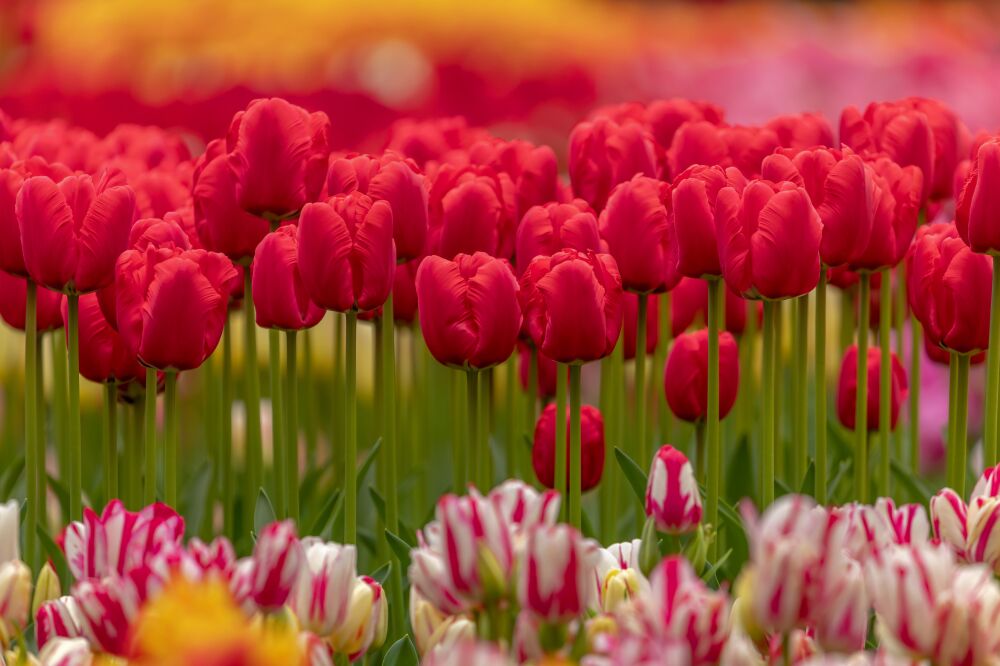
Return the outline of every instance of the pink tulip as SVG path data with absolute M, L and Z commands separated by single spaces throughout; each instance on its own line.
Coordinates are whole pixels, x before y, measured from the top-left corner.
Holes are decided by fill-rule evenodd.
M 702 508 L 700 495 L 691 464 L 683 453 L 669 445 L 663 445 L 654 457 L 649 476 L 646 492 L 645 508 L 647 516 L 653 518 L 659 531 L 673 534 L 682 534 L 695 530 L 702 519 Z
M 593 572 L 598 560 L 598 545 L 585 539 L 571 526 L 562 524 L 553 526 L 538 526 L 527 532 L 518 584 L 518 597 L 521 607 L 550 622 L 567 622 L 582 614 L 590 604 L 593 591 Z
M 35 617 L 36 642 L 40 650 L 53 638 L 75 638 L 82 635 L 80 624 L 80 613 L 76 599 L 72 596 L 64 596 L 57 599 L 47 601 L 39 607 Z
M 306 563 L 302 547 L 297 537 L 294 522 L 288 520 L 272 523 L 262 530 L 254 547 L 253 556 L 252 584 L 250 594 L 254 602 L 264 611 L 274 611 L 284 606 L 291 594 L 301 571 L 302 565 Z

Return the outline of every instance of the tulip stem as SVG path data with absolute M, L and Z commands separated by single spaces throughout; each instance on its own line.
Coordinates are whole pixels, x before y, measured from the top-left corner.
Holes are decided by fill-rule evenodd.
M 138 483 L 141 478 L 142 470 L 139 461 L 140 430 L 138 423 L 141 418 L 140 412 L 141 408 L 138 402 L 132 404 L 126 403 L 124 407 L 125 411 L 123 439 L 123 469 L 124 475 L 122 480 L 123 500 L 126 507 L 131 510 L 136 510 L 139 498 L 139 492 Z
M 647 352 L 646 348 L 648 307 L 649 294 L 638 294 L 638 306 L 635 355 L 635 393 L 636 415 L 636 437 L 637 455 L 640 466 L 644 467 L 650 463 L 648 450 L 647 433 L 647 422 L 648 394 L 646 386 L 646 360 Z M 559 411 L 560 419 L 563 419 L 563 412 Z
M 221 387 L 222 399 L 220 458 L 220 477 L 224 532 L 231 539 L 235 538 L 234 516 L 235 490 L 232 469 L 232 410 L 233 394 L 232 371 L 232 349 L 231 320 L 227 313 L 222 342 L 222 383 Z
M 299 518 L 299 481 L 298 430 L 298 396 L 297 357 L 297 331 L 290 330 L 286 332 L 286 366 L 285 403 L 286 413 L 284 423 L 286 432 L 285 439 L 285 449 L 286 455 L 285 470 L 287 477 L 286 487 L 288 500 L 287 505 L 288 517 L 298 522 Z
M 385 419 L 383 444 L 386 450 L 386 527 L 394 532 L 397 531 L 399 507 L 397 487 L 398 483 L 398 461 L 396 395 L 397 391 L 396 377 L 395 329 L 393 299 L 391 292 L 383 307 L 383 366 L 384 376 L 383 395 L 385 403 Z
M 246 477 L 244 505 L 243 509 L 247 519 L 245 525 L 252 525 L 258 492 L 261 485 L 262 455 L 261 413 L 259 375 L 257 352 L 255 311 L 252 296 L 252 272 L 248 265 L 244 272 L 244 297 L 243 301 L 244 319 L 244 335 L 246 446 L 245 450 L 246 462 Z
M 906 265 L 904 261 L 896 266 L 896 289 L 893 302 L 893 324 L 895 336 L 895 348 L 897 356 L 902 359 L 904 352 L 904 328 L 907 314 L 906 305 L 907 301 L 906 288 Z M 893 430 L 893 454 L 897 459 L 901 460 L 903 456 L 903 430 L 899 425 L 898 414 L 896 426 Z
M 890 497 L 890 481 L 891 431 L 891 340 L 890 342 L 892 306 L 891 273 L 889 268 L 882 269 L 879 304 L 880 313 L 879 324 L 879 344 L 881 349 L 879 381 L 879 438 L 882 449 L 879 471 L 879 497 Z
M 663 375 L 666 357 L 670 346 L 672 337 L 671 306 L 671 292 L 665 292 L 661 298 L 658 315 L 658 332 L 659 338 L 655 353 L 654 376 L 654 382 L 659 382 L 653 392 L 656 397 L 656 403 L 659 416 L 659 442 L 667 442 L 671 440 L 672 413 L 667 404 L 665 393 L 662 389 Z
M 922 328 L 916 317 L 910 316 L 911 330 L 911 356 L 909 386 L 909 442 L 911 471 L 918 474 L 920 467 L 920 428 L 919 415 L 921 376 Z
M 177 382 L 178 374 L 176 370 L 166 370 L 165 375 L 165 396 L 164 413 L 165 417 L 164 440 L 164 492 L 165 502 L 172 507 L 177 507 L 177 498 L 178 480 L 177 476 L 178 454 L 178 429 Z
M 562 364 L 557 364 L 556 371 L 556 399 L 555 434 L 554 451 L 555 451 L 553 480 L 555 489 L 559 494 L 562 503 L 561 512 L 561 521 L 568 517 L 567 476 L 567 454 L 566 409 L 567 377 L 566 367 Z
M 315 469 L 319 462 L 317 453 L 318 429 L 316 420 L 315 397 L 318 390 L 313 366 L 312 335 L 307 329 L 303 334 L 303 354 L 302 383 L 305 388 L 303 396 L 303 408 L 305 445 L 306 451 L 305 459 L 307 469 Z
M 990 336 L 989 340 L 986 397 L 985 410 L 984 467 L 993 466 L 997 461 L 998 426 L 1000 422 L 1000 355 L 1000 255 L 993 254 L 993 264 L 990 327 Z
M 958 382 L 957 376 L 958 370 L 957 353 L 949 351 L 949 397 L 948 416 L 946 440 L 946 479 L 949 487 L 955 489 L 955 457 L 956 445 L 955 428 L 956 424 L 955 420 Z
M 285 467 L 287 457 L 285 449 L 284 409 L 282 384 L 281 335 L 279 330 L 272 328 L 268 330 L 268 358 L 271 407 L 272 461 L 275 491 L 273 495 L 275 513 L 279 519 L 287 516 L 288 498 L 289 490 L 286 484 L 287 478 Z
M 117 388 L 113 382 L 107 382 L 105 386 L 105 416 L 106 438 L 105 461 L 105 499 L 107 503 L 118 496 L 117 453 Z
M 38 369 L 37 292 L 37 286 L 33 280 L 27 279 L 25 322 L 25 385 L 24 389 L 25 409 L 25 465 L 27 500 L 26 510 L 25 547 L 25 562 L 34 571 L 38 564 L 38 539 L 36 527 L 38 523 L 39 508 L 43 499 L 38 489 L 39 467 L 43 462 L 39 458 L 39 450 L 37 420 L 38 403 L 37 398 Z
M 718 278 L 708 282 L 708 328 L 707 409 L 706 420 L 707 486 L 706 521 L 718 530 L 718 513 L 721 484 L 720 398 L 719 352 L 719 333 L 721 317 L 723 310 L 723 296 L 724 282 Z
M 37 434 L 36 433 L 37 487 L 37 494 L 38 502 L 36 518 L 39 526 L 47 529 L 48 525 L 47 506 L 47 496 L 48 477 L 46 465 L 46 448 L 47 444 L 46 435 L 44 387 L 45 370 L 44 365 L 44 333 L 38 332 L 36 339 L 36 371 L 35 394 Z M 61 337 L 61 333 L 53 330 L 52 337 Z M 38 548 L 40 556 L 42 549 Z
M 855 499 L 863 504 L 867 503 L 869 494 L 867 436 L 867 418 L 868 388 L 867 357 L 870 315 L 870 287 L 871 273 L 862 270 L 860 277 L 859 309 L 860 313 L 857 330 L 858 338 L 857 373 L 855 415 L 855 440 L 854 473 Z
M 69 490 L 70 520 L 78 520 L 82 515 L 82 456 L 81 423 L 79 391 L 79 297 L 76 293 L 67 295 L 68 309 L 67 333 L 69 350 L 68 354 L 69 364 L 67 373 L 68 381 L 69 441 L 70 453 L 70 469 Z
M 526 419 L 526 433 L 529 438 L 532 438 L 537 419 L 538 391 L 539 378 L 538 377 L 538 358 L 539 350 L 531 343 L 529 343 L 530 351 L 530 358 L 528 372 L 528 381 Z
M 520 449 L 517 440 L 519 418 L 516 386 L 518 381 L 517 372 L 517 363 L 518 357 L 515 352 L 505 364 L 506 371 L 505 375 L 506 443 L 507 450 L 506 459 L 506 468 L 501 478 L 520 478 Z
M 68 383 L 66 375 L 67 365 L 66 340 L 63 335 L 53 335 L 51 339 L 53 402 L 52 410 L 54 418 L 54 436 L 58 458 L 60 479 L 69 479 L 69 472 L 68 447 L 66 442 L 68 431 L 67 419 Z
M 569 510 L 570 524 L 577 529 L 581 529 L 582 523 L 582 508 L 581 504 L 582 482 L 582 444 L 581 421 L 581 366 L 577 364 L 569 365 L 570 422 L 569 427 L 570 442 L 569 451 Z
M 694 422 L 695 432 L 695 452 L 694 456 L 695 460 L 696 476 L 702 483 L 707 483 L 706 470 L 706 457 L 705 444 L 706 440 L 705 421 L 702 417 Z
M 826 333 L 826 299 L 827 291 L 826 268 L 823 266 L 816 290 L 815 329 L 815 385 L 814 389 L 816 426 L 815 441 L 815 495 L 818 504 L 825 505 L 827 501 L 827 404 Z
M 809 339 L 808 333 L 809 319 L 809 295 L 805 294 L 795 299 L 795 328 L 793 335 L 795 356 L 794 361 L 795 384 L 797 388 L 795 402 L 796 410 L 794 416 L 793 447 L 793 489 L 798 489 L 804 480 L 806 472 L 809 445 L 808 434 L 808 361 Z
M 156 501 L 157 440 L 156 431 L 157 374 L 155 369 L 147 367 L 146 372 L 145 399 L 145 476 L 143 505 L 149 505 Z
M 479 413 L 479 370 L 470 367 L 466 371 L 466 385 L 467 437 L 467 446 L 472 455 L 472 479 L 477 486 L 481 485 L 482 477 L 483 453 L 480 448 L 480 441 L 479 426 L 480 422 Z M 487 491 L 486 487 L 479 490 Z
M 464 441 L 462 423 L 462 417 L 469 418 L 470 414 L 465 414 L 462 406 L 460 385 L 462 381 L 461 373 L 453 370 L 450 375 L 452 411 L 453 417 L 451 421 L 452 427 L 453 469 L 453 492 L 460 494 L 468 481 L 468 453 L 470 444 Z
M 357 312 L 352 309 L 346 313 L 345 355 L 346 377 L 345 385 L 344 452 L 344 491 L 345 495 L 344 544 L 357 544 L 357 476 L 356 472 L 357 454 L 357 409 L 356 394 L 357 346 L 356 342 L 357 324 Z
M 492 485 L 492 452 L 490 444 L 491 427 L 492 399 L 492 385 L 493 369 L 491 368 L 480 372 L 478 397 L 479 403 L 477 413 L 478 422 L 477 431 L 480 440 L 478 446 L 481 456 L 480 460 L 481 472 L 479 482 L 484 491 L 490 489 Z
M 952 358 L 957 361 L 955 414 L 955 445 L 954 468 L 955 468 L 953 489 L 962 497 L 967 496 L 965 491 L 968 460 L 967 448 L 968 394 L 968 381 L 970 361 L 970 354 L 959 354 Z
M 777 324 L 775 312 L 781 303 L 765 299 L 763 318 L 763 379 L 763 436 L 761 458 L 761 484 L 760 503 L 762 508 L 769 506 L 774 500 L 775 450 L 775 415 L 777 388 L 775 379 L 776 349 L 776 328 Z

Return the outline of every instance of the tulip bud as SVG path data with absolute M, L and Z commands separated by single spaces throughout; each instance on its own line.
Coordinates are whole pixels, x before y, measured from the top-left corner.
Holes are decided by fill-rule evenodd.
M 27 624 L 30 617 L 32 589 L 32 576 L 30 568 L 18 559 L 0 564 L 0 622 L 5 626 L 7 636 L 23 631 Z
M 626 121 L 620 124 L 606 118 L 599 118 L 593 121 L 583 122 L 574 127 L 569 137 L 569 173 L 574 193 L 585 200 L 597 210 L 603 209 L 613 188 L 638 173 L 652 178 L 658 175 L 654 140 L 638 122 Z
M 707 561 L 708 549 L 715 540 L 715 531 L 713 526 L 699 524 L 694 535 L 690 540 L 684 549 L 684 555 L 688 560 L 696 572 L 703 572 Z
M 997 526 L 997 522 L 1000 517 L 1000 499 L 993 497 L 976 497 L 968 507 L 966 556 L 970 562 L 981 562 L 990 566 L 995 572 L 1000 570 L 1000 530 Z
M 551 491 L 539 492 L 526 483 L 518 479 L 508 479 L 491 490 L 487 498 L 497 510 L 502 520 L 506 522 L 514 537 L 518 537 L 532 526 L 540 524 L 552 525 L 557 524 L 561 499 L 558 493 Z
M 310 328 L 318 323 L 324 317 L 324 311 L 309 298 L 301 278 L 298 259 L 297 227 L 286 225 L 264 237 L 256 249 L 252 266 L 252 295 L 254 300 L 256 323 L 260 327 L 288 330 L 300 330 Z
M 348 612 L 343 622 L 335 628 L 330 638 L 334 652 L 347 655 L 352 661 L 372 648 L 378 648 L 385 640 L 388 620 L 386 599 L 381 586 L 370 577 L 360 577 L 355 579 L 350 596 Z
M 587 203 L 580 198 L 568 203 L 551 203 L 532 207 L 525 212 L 517 231 L 515 256 L 518 275 L 523 274 L 531 260 L 538 256 L 550 256 L 564 249 L 569 248 L 581 251 L 601 251 L 601 242 L 597 220 L 593 211 Z
M 594 488 L 600 483 L 605 460 L 604 423 L 601 414 L 597 408 L 589 405 L 582 405 L 581 412 L 581 489 L 584 493 Z M 555 430 L 556 408 L 555 403 L 550 403 L 542 412 L 536 424 L 532 452 L 532 464 L 537 477 L 545 488 L 553 488 L 555 475 Z M 567 451 L 569 444 L 568 434 L 569 428 L 569 411 L 567 408 L 566 415 Z M 569 464 L 567 455 L 566 486 L 568 488 Z
M 77 637 L 71 638 L 64 638 L 60 637 L 50 641 L 40 648 L 39 659 L 44 666 L 92 666 L 94 662 L 94 655 L 89 644 L 86 639 Z
M 648 517 L 644 524 L 641 536 L 641 542 L 638 560 L 639 568 L 645 576 L 649 576 L 661 559 L 659 543 L 659 537 L 656 530 L 656 524 L 654 518 Z
M 140 363 L 136 354 L 129 349 L 121 335 L 106 318 L 100 303 L 101 292 L 81 295 L 78 306 L 78 326 L 80 362 L 80 374 L 91 381 L 102 383 L 108 382 L 127 383 L 145 376 L 145 369 Z M 64 299 L 62 305 L 62 316 L 64 321 L 68 322 L 68 302 Z M 109 289 L 114 292 L 113 284 Z
M 677 269 L 681 275 L 693 278 L 722 275 L 719 259 L 715 217 L 715 205 L 718 193 L 722 187 L 730 186 L 740 193 L 746 184 L 746 179 L 740 171 L 733 167 L 726 169 L 716 166 L 695 165 L 689 168 L 675 178 L 671 195 L 671 220 L 677 245 Z
M 931 498 L 930 503 L 931 520 L 935 536 L 943 543 L 951 547 L 957 556 L 965 557 L 968 535 L 967 528 L 968 522 L 967 518 L 968 510 L 965 502 L 956 492 L 949 488 L 944 488 Z
M 690 333 L 684 333 L 678 336 L 671 348 L 664 370 L 664 387 L 667 401 L 673 413 L 682 420 L 693 422 L 704 419 L 707 413 L 708 379 L 708 332 L 706 328 Z M 721 332 L 719 336 L 719 417 L 724 419 L 735 403 L 739 381 L 739 351 L 734 337 L 729 332 Z
M 36 644 L 42 649 L 48 642 L 57 638 L 75 638 L 82 635 L 80 612 L 75 598 L 71 596 L 64 596 L 57 599 L 52 599 L 41 604 L 35 614 Z
M 976 154 L 969 174 L 960 193 L 956 193 L 956 204 L 955 221 L 957 229 L 962 238 L 975 252 L 986 253 L 1000 251 L 1000 240 L 997 233 L 996 225 L 992 223 L 993 212 L 997 205 L 996 201 L 998 182 L 1000 178 L 1000 140 L 993 138 L 980 146 Z
M 657 529 L 668 534 L 682 534 L 692 531 L 700 523 L 702 515 L 701 499 L 690 462 L 683 453 L 669 445 L 663 445 L 654 457 L 647 484 L 645 509 L 646 515 L 654 521 Z
M 55 571 L 50 562 L 46 562 L 40 571 L 37 579 L 35 585 L 31 608 L 31 615 L 35 617 L 40 606 L 45 602 L 59 598 L 61 595 L 61 586 L 58 576 Z
M 585 539 L 572 527 L 562 524 L 553 526 L 538 526 L 528 531 L 523 560 L 519 574 L 518 596 L 521 607 L 552 623 L 567 622 L 585 612 L 593 593 L 593 570 L 599 558 L 596 545 Z
M 284 606 L 290 595 L 298 577 L 305 558 L 296 534 L 294 521 L 285 521 L 272 523 L 264 528 L 259 535 L 253 551 L 253 574 L 250 596 L 263 611 L 275 611 Z
M 306 568 L 299 574 L 291 596 L 290 605 L 305 630 L 321 635 L 328 635 L 345 620 L 350 602 L 350 593 L 356 577 L 356 547 L 322 542 L 316 539 L 303 540 Z
M 851 429 L 855 428 L 855 414 L 857 387 L 857 345 L 851 345 L 845 352 L 838 385 L 837 404 L 838 417 L 845 428 Z M 870 432 L 879 430 L 880 406 L 880 392 L 879 387 L 881 358 L 882 354 L 879 348 L 868 348 L 868 381 L 867 426 Z M 890 429 L 895 428 L 902 404 L 906 399 L 908 392 L 906 372 L 895 353 L 891 351 Z
M 812 609 L 813 623 L 815 627 L 817 640 L 824 650 L 850 653 L 864 648 L 868 630 L 869 611 L 870 607 L 861 566 L 856 562 L 848 560 L 843 566 L 827 572 L 820 584 L 822 588 L 820 595 L 820 602 Z

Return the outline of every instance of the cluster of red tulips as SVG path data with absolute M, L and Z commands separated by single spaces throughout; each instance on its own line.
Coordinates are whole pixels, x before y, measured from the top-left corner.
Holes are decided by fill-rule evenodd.
M 730 124 L 713 104 L 677 99 L 599 109 L 570 133 L 565 165 L 552 147 L 500 138 L 457 119 L 398 122 L 380 154 L 340 152 L 330 145 L 327 116 L 277 98 L 255 100 L 196 156 L 180 137 L 161 128 L 122 126 L 103 138 L 56 121 L 0 120 L 0 315 L 24 334 L 23 435 L 1 464 L 0 489 L 16 502 L 0 511 L 0 604 L 0 637 L 10 663 L 319 664 L 382 659 L 382 663 L 583 664 L 989 664 L 1000 658 L 1000 590 L 990 571 L 1000 565 L 998 454 L 1000 391 L 1000 138 L 972 134 L 944 103 L 919 97 L 843 110 L 838 132 L 819 114 L 789 114 L 755 127 Z M 950 368 L 946 487 L 920 471 L 920 370 L 925 358 Z M 987 361 L 982 453 L 969 455 L 969 366 Z M 105 387 L 99 437 L 81 404 L 80 376 Z M 842 356 L 833 421 L 828 421 L 831 355 Z M 258 364 L 258 328 L 267 330 L 266 381 Z M 966 504 L 966 486 L 975 465 L 988 468 Z M 333 345 L 316 335 L 329 310 Z M 185 542 L 181 511 L 200 536 Z M 361 378 L 371 351 L 371 389 Z

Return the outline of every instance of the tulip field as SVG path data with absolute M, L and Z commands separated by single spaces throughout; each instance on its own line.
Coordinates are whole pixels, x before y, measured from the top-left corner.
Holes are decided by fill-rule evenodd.
M 795 107 L 760 124 L 738 124 L 717 104 L 678 97 L 598 106 L 551 145 L 488 127 L 462 116 L 393 118 L 379 148 L 344 151 L 326 112 L 274 95 L 234 109 L 228 130 L 199 143 L 172 126 L 122 123 L 109 132 L 0 111 L 0 314 L 7 327 L 0 344 L 18 370 L 0 377 L 0 665 L 85 666 L 309 666 L 714 665 L 987 666 L 1000 664 L 1000 212 L 1000 135 L 974 131 L 947 103 L 928 97 L 904 97 L 843 108 L 838 119 Z

